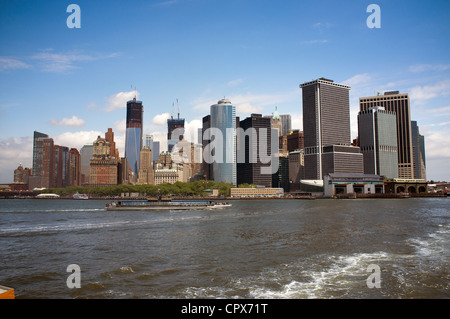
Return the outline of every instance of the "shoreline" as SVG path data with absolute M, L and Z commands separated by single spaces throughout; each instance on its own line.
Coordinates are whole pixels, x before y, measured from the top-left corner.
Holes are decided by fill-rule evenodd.
M 213 201 L 236 200 L 304 200 L 327 199 L 396 199 L 419 198 L 445 198 L 450 196 L 448 194 L 440 193 L 429 193 L 415 194 L 411 193 L 389 194 L 353 194 L 348 194 L 336 195 L 332 197 L 317 196 L 311 195 L 292 195 L 280 197 L 276 196 L 272 197 L 260 196 L 262 197 L 240 197 L 220 196 L 216 197 L 190 196 L 170 196 L 166 197 L 176 200 L 209 200 Z M 103 196 L 89 196 L 89 200 L 143 200 L 151 198 L 151 196 L 129 197 Z M 0 194 L 0 199 L 39 199 L 34 196 L 26 195 L 22 196 L 20 195 L 4 195 Z M 71 197 L 74 195 L 66 195 L 58 198 L 54 198 L 55 200 L 60 199 L 69 199 L 78 200 Z

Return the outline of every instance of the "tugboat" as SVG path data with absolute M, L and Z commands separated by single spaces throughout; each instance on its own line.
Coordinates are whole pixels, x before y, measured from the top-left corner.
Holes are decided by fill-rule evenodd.
M 163 199 L 159 198 L 156 200 L 152 199 L 144 200 L 125 200 L 111 203 L 106 205 L 106 211 L 153 211 L 176 210 L 188 210 L 211 209 L 218 209 L 222 208 L 231 207 L 231 204 L 224 202 L 220 202 L 204 200 L 179 200 Z

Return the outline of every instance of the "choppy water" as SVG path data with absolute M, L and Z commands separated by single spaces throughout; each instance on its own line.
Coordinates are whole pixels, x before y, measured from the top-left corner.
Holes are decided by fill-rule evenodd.
M 15 288 L 16 298 L 450 298 L 450 199 L 444 198 L 417 199 L 315 200 L 249 200 L 232 201 L 233 208 L 215 211 L 153 212 L 108 212 L 104 210 L 106 201 L 42 200 L 0 200 L 0 284 Z M 69 274 L 66 267 L 71 264 L 78 264 L 81 270 L 81 288 L 68 289 L 66 283 Z M 381 288 L 368 288 L 367 279 L 370 274 L 366 270 L 373 263 L 381 268 Z

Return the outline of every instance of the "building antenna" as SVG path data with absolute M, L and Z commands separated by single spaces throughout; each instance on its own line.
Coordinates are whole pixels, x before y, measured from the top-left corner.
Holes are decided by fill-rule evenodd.
M 173 119 L 174 111 L 174 103 L 172 103 L 172 110 L 171 119 Z
M 176 99 L 177 103 L 178 115 L 178 120 L 180 117 L 180 111 L 178 103 L 178 98 Z

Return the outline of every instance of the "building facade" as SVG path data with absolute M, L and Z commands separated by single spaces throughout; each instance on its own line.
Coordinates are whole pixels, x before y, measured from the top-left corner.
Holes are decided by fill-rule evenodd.
M 214 150 L 215 152 L 214 160 L 212 164 L 212 168 L 214 181 L 219 182 L 230 183 L 237 186 L 236 146 L 236 109 L 229 100 L 223 99 L 218 101 L 218 103 L 210 107 L 210 122 L 211 128 L 214 128 L 221 132 L 221 142 L 214 144 L 218 147 L 221 146 L 220 150 Z
M 304 161 L 305 161 L 305 179 L 312 180 L 322 180 L 326 174 L 349 171 L 354 172 L 363 172 L 363 158 L 358 147 L 351 147 L 349 93 L 350 87 L 324 78 L 323 78 L 301 84 L 303 104 Z M 343 146 L 338 148 L 334 146 Z
M 396 114 L 397 144 L 398 168 L 398 178 L 410 179 L 414 178 L 413 148 L 411 127 L 410 100 L 408 94 L 400 94 L 399 91 L 390 91 L 376 96 L 368 97 L 363 97 L 359 99 L 360 107 L 360 111 L 365 111 L 378 106 L 382 107 L 387 111 L 392 112 Z
M 299 183 L 302 179 L 303 181 L 305 173 L 304 158 L 304 151 L 302 148 L 301 150 L 297 150 L 295 151 L 289 152 L 289 158 L 288 156 L 289 164 L 289 179 L 290 183 Z
M 244 183 L 268 187 L 272 187 L 272 174 L 264 174 L 261 170 L 266 164 L 262 161 L 261 156 L 265 149 L 266 154 L 263 156 L 271 156 L 271 118 L 264 117 L 260 114 L 251 114 L 251 116 L 239 122 L 239 126 L 246 134 L 242 136 L 238 136 L 239 143 L 237 149 L 239 153 L 238 156 L 239 160 L 237 164 L 237 185 Z M 253 129 L 255 134 L 250 134 Z
M 414 178 L 417 179 L 422 179 L 426 180 L 426 170 L 425 149 L 425 140 L 424 136 L 420 134 L 419 127 L 417 124 L 417 121 L 411 121 L 412 138 L 413 152 L 413 156 Z
M 90 161 L 93 155 L 93 143 L 86 143 L 80 150 L 80 185 L 88 185 L 89 183 L 90 167 Z
M 53 152 L 54 144 L 53 139 L 46 134 L 34 131 L 33 142 L 33 161 L 32 176 L 30 176 L 29 185 L 30 189 L 39 188 L 47 188 L 54 187 L 54 167 L 53 163 L 54 159 Z
M 143 105 L 141 101 L 137 101 L 135 97 L 133 100 L 127 102 L 126 125 L 125 155 L 130 166 L 134 174 L 135 178 L 130 182 L 136 183 L 136 178 L 139 172 L 139 159 L 140 151 L 142 147 L 143 129 Z
M 110 155 L 111 150 L 111 146 L 109 141 L 104 138 L 98 136 L 97 140 L 93 142 L 93 155 L 90 161 L 90 171 L 89 184 L 92 186 L 110 186 L 117 185 L 118 179 L 118 164 L 116 158 Z
M 137 184 L 148 184 L 153 185 L 154 183 L 154 174 L 152 162 L 152 151 L 146 146 L 141 149 L 140 156 L 140 168 L 138 177 Z
M 396 116 L 394 112 L 387 111 L 382 107 L 374 107 L 367 110 L 360 111 L 358 115 L 358 142 L 364 157 L 364 174 L 374 174 L 390 178 L 398 178 L 398 172 L 397 136 L 396 121 Z
M 286 114 L 284 115 L 280 115 L 281 123 L 282 126 L 281 135 L 285 135 L 289 133 L 292 129 L 292 125 L 291 122 L 292 122 L 290 114 Z
M 70 161 L 69 159 L 70 164 L 69 179 L 69 185 L 72 186 L 81 186 L 81 156 L 79 152 L 76 148 L 71 148 L 69 151 Z

